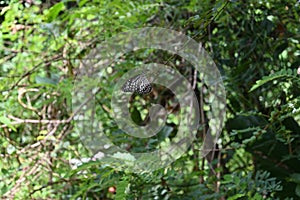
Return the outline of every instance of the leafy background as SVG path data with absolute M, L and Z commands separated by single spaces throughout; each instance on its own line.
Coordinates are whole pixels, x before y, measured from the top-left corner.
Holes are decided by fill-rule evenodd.
M 300 58 L 299 2 L 267 0 L 229 1 L 196 0 L 186 1 L 134 0 L 56 1 L 7 1 L 0 1 L 0 19 L 1 23 L 0 40 L 0 140 L 0 194 L 3 199 L 231 199 L 300 199 L 300 108 L 299 94 Z M 205 128 L 199 129 L 199 136 L 186 154 L 166 168 L 150 173 L 132 173 L 118 170 L 98 161 L 91 159 L 90 153 L 81 142 L 79 135 L 74 129 L 73 112 L 71 108 L 73 84 L 82 60 L 89 51 L 108 38 L 123 31 L 149 26 L 168 28 L 182 32 L 200 42 L 214 60 L 221 73 L 227 94 L 227 110 L 226 123 L 215 151 L 205 158 L 200 157 L 199 147 Z M 119 61 L 107 71 L 106 76 L 98 82 L 102 92 L 97 94 L 98 104 L 96 111 L 107 135 L 115 142 L 133 151 L 139 151 L 146 148 L 155 149 L 162 140 L 173 137 L 176 133 L 178 108 L 174 104 L 174 96 L 164 88 L 155 87 L 153 93 L 143 97 L 136 95 L 130 108 L 133 120 L 141 125 L 147 117 L 147 108 L 151 102 L 158 102 L 174 113 L 168 118 L 168 122 L 160 135 L 149 140 L 130 140 L 111 122 L 109 98 L 104 98 L 114 90 L 109 83 L 120 77 L 127 71 L 144 62 L 154 61 L 168 64 L 193 81 L 193 68 L 178 56 L 173 56 L 165 52 L 149 49 L 122 56 Z M 201 102 L 206 88 L 198 84 L 195 91 Z M 204 118 L 208 111 L 201 107 Z

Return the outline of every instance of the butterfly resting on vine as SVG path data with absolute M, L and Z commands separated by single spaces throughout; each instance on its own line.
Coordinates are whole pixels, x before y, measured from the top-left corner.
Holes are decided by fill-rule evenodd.
M 150 82 L 147 78 L 145 74 L 143 73 L 138 75 L 137 75 L 127 80 L 123 86 L 122 87 L 122 91 L 125 92 L 129 92 L 141 94 L 147 94 L 151 92 L 152 90 L 152 86 Z

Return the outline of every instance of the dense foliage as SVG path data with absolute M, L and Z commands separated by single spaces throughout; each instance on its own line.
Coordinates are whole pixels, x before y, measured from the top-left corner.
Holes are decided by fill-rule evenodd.
M 208 1 L 143 0 L 47 1 L 13 1 L 0 1 L 0 92 L 0 196 L 9 199 L 232 199 L 300 199 L 300 78 L 300 17 L 300 3 L 295 1 L 258 0 L 238 1 Z M 82 142 L 78 133 L 74 127 L 72 104 L 72 93 L 74 81 L 82 64 L 82 59 L 100 43 L 121 32 L 142 27 L 163 27 L 179 31 L 200 42 L 213 59 L 221 73 L 226 91 L 227 110 L 225 124 L 215 149 L 206 158 L 202 158 L 199 150 L 205 128 L 199 128 L 199 136 L 184 155 L 169 166 L 151 173 L 147 171 L 137 173 L 121 170 L 117 166 L 112 167 L 98 160 L 91 159 L 91 153 Z M 173 115 L 169 117 L 165 126 L 156 138 L 135 140 L 125 135 L 112 121 L 110 100 L 114 88 L 112 84 L 127 71 L 145 62 L 153 61 L 170 65 L 192 82 L 196 79 L 192 66 L 180 57 L 164 51 L 149 49 L 142 49 L 131 54 L 124 55 L 112 66 L 98 83 L 101 91 L 96 94 L 97 104 L 95 111 L 108 137 L 116 144 L 136 152 L 159 148 L 159 143 L 166 138 L 171 138 L 176 134 L 179 118 Z M 153 102 L 168 106 L 168 110 L 178 114 L 179 108 L 175 106 L 173 94 L 157 86 L 152 95 L 134 95 L 130 110 L 132 119 L 138 124 L 143 124 L 147 115 L 147 109 Z M 202 103 L 205 88 L 198 84 L 194 91 Z M 201 108 L 206 118 L 207 112 Z

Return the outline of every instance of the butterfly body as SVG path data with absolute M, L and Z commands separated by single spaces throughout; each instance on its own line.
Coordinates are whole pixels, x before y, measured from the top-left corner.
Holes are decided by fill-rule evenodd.
M 122 87 L 122 91 L 124 92 L 128 92 L 142 94 L 147 94 L 151 92 L 152 90 L 152 86 L 151 84 L 144 73 L 137 75 L 133 77 L 126 81 L 124 85 Z

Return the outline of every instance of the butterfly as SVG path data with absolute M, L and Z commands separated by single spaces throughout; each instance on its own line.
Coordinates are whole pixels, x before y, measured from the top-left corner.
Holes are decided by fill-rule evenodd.
M 122 91 L 125 92 L 131 92 L 141 94 L 147 94 L 151 92 L 152 90 L 152 86 L 151 84 L 144 73 L 140 74 L 139 74 L 127 80 L 122 87 Z

